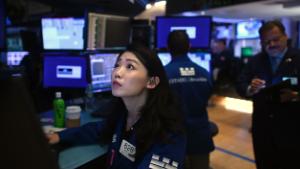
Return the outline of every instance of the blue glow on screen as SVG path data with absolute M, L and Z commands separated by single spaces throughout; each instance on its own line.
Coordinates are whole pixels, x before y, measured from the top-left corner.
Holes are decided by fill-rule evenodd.
M 73 56 L 62 55 L 60 56 L 44 55 L 44 75 L 43 77 L 44 87 L 56 87 L 77 88 L 84 88 L 86 87 L 88 83 L 87 76 L 87 60 L 85 57 Z
M 257 38 L 259 37 L 259 28 L 262 26 L 262 22 L 260 21 L 251 21 L 247 22 L 241 22 L 237 23 L 237 31 L 236 38 L 239 39 Z
M 16 66 L 20 65 L 21 62 L 24 57 L 25 56 L 29 54 L 27 51 L 8 51 L 6 54 L 7 65 L 10 66 Z
M 190 37 L 191 47 L 194 48 L 209 48 L 210 44 L 211 24 L 211 18 L 209 17 L 157 17 L 156 20 L 156 47 L 159 48 L 166 48 L 167 46 L 167 38 L 169 33 L 174 30 L 185 30 L 189 36 Z

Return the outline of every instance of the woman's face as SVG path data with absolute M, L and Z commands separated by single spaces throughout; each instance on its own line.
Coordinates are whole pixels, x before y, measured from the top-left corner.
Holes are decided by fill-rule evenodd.
M 112 93 L 114 96 L 123 98 L 126 97 L 131 97 L 138 96 L 145 91 L 147 86 L 148 80 L 147 70 L 144 65 L 140 62 L 134 54 L 130 52 L 124 52 L 118 59 L 112 73 Z

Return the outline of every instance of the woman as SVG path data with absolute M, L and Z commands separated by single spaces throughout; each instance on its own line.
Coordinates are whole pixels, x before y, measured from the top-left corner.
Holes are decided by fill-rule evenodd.
M 53 144 L 60 142 L 75 144 L 86 144 L 100 142 L 106 144 L 110 144 L 108 155 L 108 168 L 135 168 L 141 169 L 148 168 L 154 168 L 155 166 L 164 167 L 182 168 L 183 161 L 185 153 L 185 146 L 186 142 L 185 137 L 182 131 L 179 113 L 171 93 L 163 67 L 158 57 L 147 48 L 140 45 L 132 45 L 119 55 L 112 74 L 112 93 L 115 98 L 113 106 L 114 109 L 108 119 L 104 122 L 90 123 L 79 128 L 69 129 L 49 136 L 49 142 Z

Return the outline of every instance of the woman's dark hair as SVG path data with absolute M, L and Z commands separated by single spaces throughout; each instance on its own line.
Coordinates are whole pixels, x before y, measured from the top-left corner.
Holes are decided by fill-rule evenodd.
M 23 77 L 14 76 L 13 73 L 4 68 L 0 68 L 0 94 L 1 117 L 2 121 L 0 130 L 2 139 L 1 142 L 1 150 L 5 155 L 1 157 L 1 166 L 8 166 L 11 168 L 50 169 L 57 169 L 59 168 L 56 157 L 49 145 L 41 126 L 39 119 L 36 115 L 36 111 L 34 107 L 32 98 L 26 87 Z
M 173 140 L 169 139 L 170 134 L 175 133 L 183 134 L 182 123 L 182 119 L 180 114 L 179 109 L 176 105 L 175 100 L 172 94 L 164 68 L 160 60 L 154 51 L 152 51 L 146 47 L 141 45 L 136 44 L 132 44 L 123 52 L 119 56 L 119 57 L 125 52 L 132 52 L 146 68 L 148 72 L 148 77 L 153 77 L 157 76 L 160 80 L 159 84 L 153 89 L 149 89 L 145 105 L 140 109 L 141 116 L 138 123 L 135 127 L 136 135 L 136 160 L 140 159 L 143 155 L 151 146 L 155 142 L 161 140 L 166 143 Z M 128 112 L 127 111 L 121 99 L 119 98 L 115 98 L 115 104 L 113 105 L 115 108 L 109 121 L 108 122 L 108 126 L 115 125 L 112 127 L 108 127 L 110 130 L 115 129 L 116 121 L 114 120 L 112 124 L 110 120 L 112 119 L 116 119 L 116 115 L 120 117 L 120 112 Z M 110 131 L 108 135 L 111 140 L 114 131 Z
M 176 56 L 185 55 L 189 50 L 190 46 L 190 42 L 188 34 L 185 31 L 181 30 L 174 30 L 176 31 L 172 31 L 168 36 L 168 47 L 172 56 Z

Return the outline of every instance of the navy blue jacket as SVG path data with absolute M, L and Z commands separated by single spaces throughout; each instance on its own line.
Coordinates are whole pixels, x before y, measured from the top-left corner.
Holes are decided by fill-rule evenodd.
M 110 169 L 118 169 L 122 168 L 131 169 L 141 169 L 150 168 L 151 165 L 163 167 L 174 167 L 179 169 L 183 167 L 183 163 L 185 155 L 186 146 L 186 140 L 184 136 L 172 135 L 169 136 L 174 142 L 166 144 L 158 141 L 154 143 L 141 160 L 131 160 L 119 152 L 120 150 L 122 141 L 125 140 L 125 142 L 135 146 L 135 131 L 134 126 L 126 138 L 124 138 L 125 116 L 119 118 L 116 129 L 112 139 L 112 142 L 109 147 L 108 154 L 108 163 Z M 74 128 L 63 131 L 59 133 L 60 137 L 62 143 L 68 143 L 73 145 L 92 144 L 97 144 L 101 138 L 102 130 L 106 124 L 104 120 L 100 122 L 92 122 L 82 126 L 78 128 Z M 124 147 L 129 149 L 133 147 L 128 146 Z
M 186 119 L 187 141 L 187 154 L 204 154 L 208 153 L 214 149 L 214 146 L 211 135 L 210 130 L 207 111 L 206 107 L 210 96 L 212 92 L 212 85 L 209 73 L 203 68 L 199 66 L 193 62 L 186 56 L 179 56 L 181 57 L 172 58 L 171 62 L 165 67 L 166 72 L 169 79 L 169 82 L 175 94 L 179 99 L 183 111 Z
M 300 126 L 299 124 L 300 116 L 299 109 L 300 111 L 300 105 L 299 101 L 293 102 L 281 103 L 278 101 L 278 97 L 273 96 L 279 91 L 269 92 L 262 90 L 252 97 L 253 103 L 253 116 L 252 120 L 253 134 L 263 138 L 267 135 L 271 135 L 274 144 L 281 148 L 284 147 L 300 147 L 300 140 L 298 135 Z M 300 50 L 288 49 L 279 66 L 276 72 L 272 73 L 271 63 L 267 54 L 263 52 L 258 54 L 253 58 L 251 58 L 240 75 L 238 79 L 236 88 L 239 94 L 246 97 L 246 93 L 247 89 L 250 84 L 252 79 L 256 77 L 266 81 L 266 88 L 279 83 L 283 80 L 283 77 L 292 77 L 298 79 L 298 85 L 295 86 L 295 90 L 299 90 L 300 76 Z

